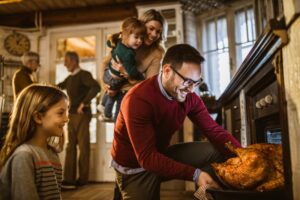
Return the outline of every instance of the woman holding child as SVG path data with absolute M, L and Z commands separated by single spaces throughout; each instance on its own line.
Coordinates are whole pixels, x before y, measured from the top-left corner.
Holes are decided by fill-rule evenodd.
M 146 79 L 154 75 L 158 74 L 160 68 L 160 64 L 164 51 L 161 43 L 166 39 L 167 26 L 165 20 L 161 14 L 157 10 L 152 9 L 145 12 L 139 19 L 139 20 L 143 22 L 146 28 L 146 34 L 144 38 L 143 43 L 139 48 L 135 50 L 135 60 L 137 69 Z M 113 62 L 112 67 L 116 70 L 127 74 L 121 62 L 117 63 L 112 58 L 111 53 L 109 53 L 104 59 L 100 68 L 100 78 L 103 77 L 105 70 L 110 62 Z M 101 84 L 104 86 L 101 88 L 107 88 L 107 94 L 113 97 L 116 93 L 116 91 L 110 89 L 108 84 L 104 83 L 102 78 L 101 79 Z M 130 80 L 128 84 L 124 85 L 121 89 L 124 93 L 136 84 L 137 81 Z M 119 110 L 119 106 L 117 105 L 115 119 Z
M 135 60 L 137 69 L 146 79 L 159 73 L 161 61 L 164 53 L 164 49 L 162 46 L 162 41 L 165 41 L 167 32 L 167 25 L 162 15 L 157 11 L 153 9 L 149 9 L 138 19 L 143 22 L 146 28 L 146 34 L 144 38 L 143 43 L 135 52 Z M 101 66 L 100 71 L 100 77 L 103 77 L 105 70 L 110 62 L 112 62 L 112 67 L 119 71 L 124 71 L 124 67 L 123 67 L 121 62 L 119 63 L 113 61 L 111 53 L 109 53 L 104 59 Z M 101 82 L 102 88 L 106 88 L 107 95 L 113 96 L 117 93 L 113 90 L 109 89 L 109 85 L 108 85 L 103 82 L 103 78 L 101 78 Z M 127 84 L 120 89 L 125 93 L 132 87 L 134 86 L 136 82 L 132 81 Z M 114 200 L 121 199 L 121 195 L 118 189 L 118 186 L 116 185 L 114 193 Z M 119 111 L 119 104 L 117 104 L 115 120 Z M 114 168 L 117 169 L 115 165 Z

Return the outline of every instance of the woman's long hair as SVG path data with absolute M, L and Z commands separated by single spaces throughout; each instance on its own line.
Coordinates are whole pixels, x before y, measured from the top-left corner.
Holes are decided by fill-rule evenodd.
M 36 124 L 32 116 L 36 113 L 44 114 L 54 105 L 63 99 L 68 99 L 67 95 L 62 91 L 58 88 L 54 86 L 38 84 L 34 84 L 25 88 L 18 96 L 14 105 L 10 118 L 8 131 L 5 137 L 4 145 L 0 153 L 0 170 L 4 166 L 8 158 L 10 157 L 17 147 L 29 140 L 34 136 L 36 129 Z
M 159 46 L 161 42 L 166 40 L 167 36 L 167 23 L 163 16 L 162 17 L 161 13 L 154 9 L 149 9 L 151 10 L 148 10 L 139 17 L 139 18 L 145 25 L 147 22 L 154 21 L 158 21 L 162 26 L 162 31 L 161 35 L 159 39 L 152 44 L 155 46 Z

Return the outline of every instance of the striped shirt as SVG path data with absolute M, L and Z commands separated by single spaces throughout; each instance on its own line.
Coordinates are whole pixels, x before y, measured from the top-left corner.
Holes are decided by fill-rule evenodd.
M 45 151 L 45 150 L 39 147 L 28 144 L 24 144 L 19 146 L 8 160 L 0 173 L 0 200 L 9 199 L 27 199 L 34 200 L 39 199 L 44 200 L 55 199 L 61 199 L 62 167 L 58 156 L 55 152 L 50 149 Z

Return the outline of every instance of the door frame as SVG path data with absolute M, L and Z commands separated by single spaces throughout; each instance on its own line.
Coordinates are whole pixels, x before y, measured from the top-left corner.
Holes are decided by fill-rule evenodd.
M 120 28 L 121 21 L 115 22 L 96 24 L 86 25 L 80 25 L 64 27 L 54 28 L 49 29 L 47 34 L 46 43 L 48 43 L 50 48 L 48 58 L 49 58 L 48 63 L 48 79 L 50 83 L 55 83 L 56 63 L 56 50 L 57 46 L 56 42 L 58 38 L 78 37 L 94 35 L 96 38 L 96 58 L 95 60 L 97 68 L 96 69 L 96 78 L 99 83 L 99 67 L 102 60 L 106 54 L 106 35 L 109 30 L 115 30 Z M 115 178 L 113 169 L 109 168 L 110 158 L 110 153 L 111 143 L 106 143 L 106 127 L 104 123 L 97 121 L 96 143 L 91 144 L 90 149 L 90 169 L 89 180 L 92 181 L 102 182 L 105 181 L 114 181 Z M 60 156 L 62 164 L 64 165 L 65 148 L 64 151 Z

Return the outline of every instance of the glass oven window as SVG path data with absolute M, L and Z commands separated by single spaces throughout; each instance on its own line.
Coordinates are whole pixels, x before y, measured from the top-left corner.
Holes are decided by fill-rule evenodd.
M 280 128 L 276 128 L 272 129 L 267 129 L 265 133 L 265 139 L 267 143 L 276 144 L 281 144 L 282 142 L 282 133 Z

